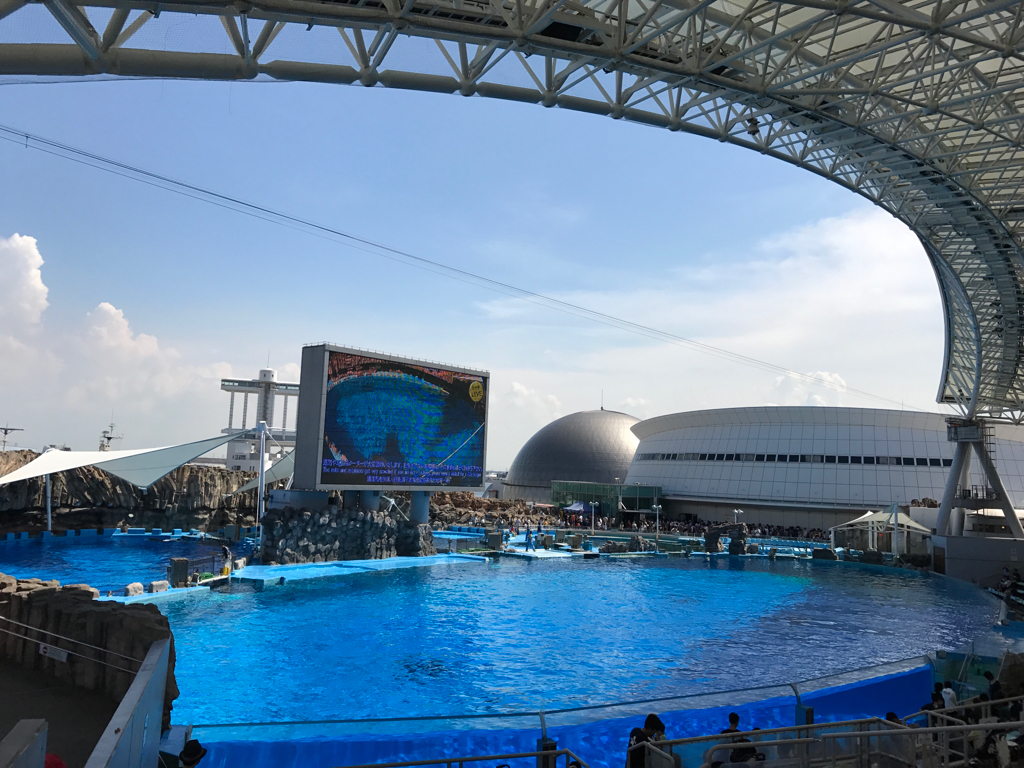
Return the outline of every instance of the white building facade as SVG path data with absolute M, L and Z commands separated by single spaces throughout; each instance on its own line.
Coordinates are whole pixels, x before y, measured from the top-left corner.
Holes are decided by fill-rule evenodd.
M 663 487 L 665 513 L 671 517 L 694 515 L 703 520 L 732 520 L 734 507 L 744 510 L 742 522 L 824 529 L 895 502 L 905 506 L 928 499 L 941 500 L 956 444 L 947 441 L 945 417 L 939 414 L 871 409 L 819 407 L 765 407 L 686 412 L 658 417 L 632 426 L 640 442 L 625 481 Z M 1024 508 L 1024 428 L 996 424 L 990 445 L 1004 485 L 1016 508 Z M 979 467 L 975 467 L 966 486 L 984 494 L 986 481 Z
M 299 383 L 277 381 L 277 371 L 273 369 L 260 369 L 258 378 L 250 380 L 221 379 L 221 390 L 230 393 L 227 428 L 222 430 L 222 434 L 239 434 L 239 438 L 228 443 L 225 464 L 228 469 L 257 472 L 260 460 L 259 440 L 248 436 L 260 421 L 265 421 L 269 428 L 266 454 L 263 458 L 265 469 L 280 460 L 295 444 L 295 429 L 289 427 L 289 423 L 294 421 L 294 415 L 289 422 L 289 400 L 298 397 Z M 236 395 L 241 395 L 241 428 L 235 427 Z M 255 407 L 251 424 L 249 422 L 249 394 L 255 395 Z M 282 408 L 277 410 L 278 399 Z

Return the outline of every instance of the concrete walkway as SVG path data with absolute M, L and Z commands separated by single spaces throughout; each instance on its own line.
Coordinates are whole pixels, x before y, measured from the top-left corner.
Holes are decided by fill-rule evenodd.
M 99 693 L 83 690 L 44 674 L 27 670 L 3 658 L 0 662 L 0 738 L 6 735 L 19 720 L 41 718 L 48 722 L 47 752 L 58 755 L 71 768 L 83 768 L 96 743 L 118 707 L 113 700 Z

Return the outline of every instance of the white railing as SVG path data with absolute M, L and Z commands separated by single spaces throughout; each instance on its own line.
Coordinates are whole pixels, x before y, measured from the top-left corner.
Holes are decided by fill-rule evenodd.
M 43 768 L 45 759 L 46 749 L 47 725 L 46 720 L 37 719 L 33 720 L 20 720 L 0 742 L 0 768 Z
M 86 764 L 86 768 L 155 768 L 158 760 L 170 647 L 170 639 L 160 639 L 152 644 L 135 678 L 100 738 Z

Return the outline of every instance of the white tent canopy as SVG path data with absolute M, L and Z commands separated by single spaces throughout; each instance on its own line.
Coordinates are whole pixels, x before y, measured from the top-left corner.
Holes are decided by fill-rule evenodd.
M 294 450 L 283 457 L 265 471 L 265 485 L 282 480 L 288 479 L 292 475 L 294 468 Z M 227 495 L 232 495 L 248 491 L 257 488 L 259 481 L 258 477 L 246 483 L 235 491 Z
M 880 531 L 892 526 L 894 516 L 891 506 L 889 510 L 876 512 L 869 512 L 849 522 L 834 526 L 834 530 L 856 528 L 867 528 L 869 524 L 873 524 Z M 895 517 L 901 531 L 918 533 L 931 535 L 931 531 L 913 520 L 907 515 L 901 512 L 896 512 Z
M 190 443 L 162 448 L 107 451 L 75 451 L 49 450 L 17 470 L 0 478 L 0 486 L 15 482 L 71 470 L 87 466 L 92 466 L 123 479 L 138 487 L 148 487 L 177 468 L 239 436 L 237 435 L 223 435 L 217 437 Z

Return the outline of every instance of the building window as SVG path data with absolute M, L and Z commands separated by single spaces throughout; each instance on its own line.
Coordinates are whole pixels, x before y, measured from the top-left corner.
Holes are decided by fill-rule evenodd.
M 802 460 L 801 459 L 800 455 L 789 455 L 788 461 L 791 462 L 799 462 Z
M 767 454 L 765 457 L 765 461 L 770 462 L 775 462 L 776 460 L 776 455 L 774 454 Z
M 801 455 L 799 461 L 803 463 L 809 463 L 811 462 L 813 457 L 810 455 Z
M 812 458 L 813 463 L 824 463 L 825 457 L 822 455 L 813 455 Z
M 836 463 L 836 458 L 837 457 L 828 455 L 829 456 L 825 456 L 825 463 L 829 464 L 833 464 Z
M 918 458 L 916 460 L 916 465 L 919 466 L 928 466 L 928 459 Z
M 715 459 L 716 461 L 720 461 L 725 460 L 725 454 L 715 454 Z
M 763 454 L 756 454 L 755 457 L 755 461 L 760 462 L 764 462 L 765 460 L 765 455 Z
M 942 459 L 942 466 L 945 467 L 951 467 L 952 463 L 952 459 L 944 459 L 946 458 Z
M 863 457 L 863 463 L 866 465 L 874 465 L 875 463 L 875 457 L 871 456 L 867 456 Z
M 699 459 L 697 460 L 706 461 L 708 458 L 708 454 L 704 453 L 700 454 L 699 455 Z
M 848 456 L 838 456 L 836 461 L 840 464 L 848 464 L 849 462 L 850 457 Z
M 941 459 L 929 459 L 929 465 L 933 467 L 941 467 L 942 463 Z
M 903 466 L 915 466 L 915 459 L 913 458 L 903 457 L 902 462 Z
M 725 460 L 728 461 L 733 461 L 735 456 L 734 454 L 726 454 L 725 456 Z
M 862 457 L 858 456 L 851 456 L 850 459 L 850 463 L 855 464 L 861 464 L 862 462 Z
M 755 460 L 755 456 L 756 455 L 747 453 L 748 454 L 742 454 L 742 460 L 745 461 L 753 461 Z

